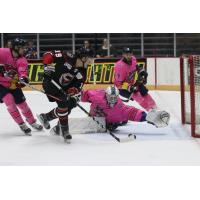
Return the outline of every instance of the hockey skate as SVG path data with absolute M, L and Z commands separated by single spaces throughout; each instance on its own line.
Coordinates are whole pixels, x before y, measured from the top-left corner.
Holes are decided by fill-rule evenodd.
M 38 124 L 35 122 L 29 125 L 36 130 L 41 131 L 43 128 L 43 126 L 39 124 Z
M 61 127 L 61 132 L 65 142 L 68 143 L 70 143 L 72 138 L 73 137 L 69 134 L 69 130 L 68 125 L 66 126 L 62 126 L 61 124 L 60 129 Z
M 31 133 L 31 129 L 24 123 L 22 124 L 19 125 L 19 126 L 22 131 L 23 131 L 25 135 L 29 136 L 33 135 Z
M 37 115 L 37 117 L 42 125 L 43 125 L 45 129 L 50 129 L 50 124 L 45 114 L 41 113 L 43 114 Z

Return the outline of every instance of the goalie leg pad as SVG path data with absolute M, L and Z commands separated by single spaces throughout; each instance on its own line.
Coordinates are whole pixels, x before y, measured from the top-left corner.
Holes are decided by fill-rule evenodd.
M 169 113 L 165 111 L 161 111 L 154 109 L 153 109 L 149 111 L 146 118 L 147 122 L 154 125 L 158 128 L 160 128 L 168 126 L 170 119 L 170 115 Z
M 91 129 L 92 129 L 96 130 L 94 131 L 98 133 L 102 133 L 106 132 L 106 124 L 105 117 L 95 117 L 95 120 L 99 122 L 99 124 L 96 122 L 91 118 L 90 119 L 90 123 Z
M 99 125 L 98 123 L 94 121 L 92 117 L 86 117 L 84 118 L 69 118 L 69 122 L 70 132 L 78 133 L 82 133 L 86 134 L 91 133 L 105 133 L 106 131 L 105 126 L 106 128 L 105 118 L 103 117 L 95 117 L 95 120 L 99 122 Z M 104 128 L 101 127 L 103 126 Z

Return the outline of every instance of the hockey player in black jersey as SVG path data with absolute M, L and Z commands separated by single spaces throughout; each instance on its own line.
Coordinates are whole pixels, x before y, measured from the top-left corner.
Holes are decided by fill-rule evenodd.
M 74 67 L 76 62 L 76 56 L 72 55 L 71 53 L 59 51 L 53 51 L 45 53 L 43 57 L 44 71 L 43 88 L 50 102 L 57 102 L 57 107 L 47 113 L 43 113 L 38 116 L 39 119 L 46 129 L 50 129 L 50 124 L 49 122 L 57 118 L 59 119 L 57 125 L 54 130 L 57 135 L 61 133 L 65 141 L 69 142 L 72 138 L 69 132 L 68 120 L 68 116 L 72 109 L 76 106 L 78 99 L 78 95 L 80 92 L 83 85 L 83 78 L 80 72 Z

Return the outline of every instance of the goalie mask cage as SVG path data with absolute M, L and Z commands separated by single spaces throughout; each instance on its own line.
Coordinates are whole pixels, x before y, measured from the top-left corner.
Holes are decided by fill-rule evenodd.
M 181 91 L 181 113 L 182 123 L 185 124 L 190 124 L 191 126 L 191 136 L 200 138 L 200 55 L 190 55 L 192 56 L 185 57 L 185 56 L 180 58 L 180 71 Z

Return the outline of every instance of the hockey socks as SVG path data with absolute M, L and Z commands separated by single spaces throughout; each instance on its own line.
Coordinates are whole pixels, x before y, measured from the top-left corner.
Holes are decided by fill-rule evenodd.
M 26 119 L 26 120 L 29 124 L 33 124 L 36 120 L 33 116 L 32 112 L 30 108 L 26 102 L 25 100 L 23 103 L 17 104 L 17 106 L 21 111 L 23 115 Z
M 72 139 L 72 137 L 69 133 L 68 120 L 68 109 L 65 109 L 57 108 L 57 114 L 59 119 L 60 125 L 60 129 L 63 137 L 66 142 L 67 142 Z
M 10 94 L 9 93 L 2 98 L 2 99 L 5 104 L 7 107 L 7 109 L 11 116 L 17 124 L 23 124 L 24 122 L 24 120 L 23 120 L 19 111 L 15 103 L 14 97 Z

